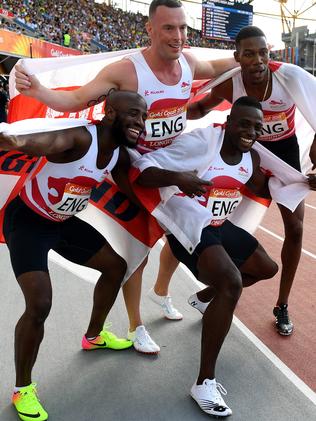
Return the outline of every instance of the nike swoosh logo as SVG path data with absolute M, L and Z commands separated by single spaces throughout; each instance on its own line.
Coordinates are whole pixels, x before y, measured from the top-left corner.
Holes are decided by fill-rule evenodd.
M 98 344 L 90 342 L 92 345 L 101 347 L 102 346 L 106 346 L 106 342 L 105 341 L 101 344 Z
M 31 414 L 25 413 L 18 411 L 17 410 L 18 414 L 22 414 L 20 415 L 26 416 L 30 418 L 35 418 L 33 419 L 40 417 L 40 413 L 39 412 L 36 414 Z

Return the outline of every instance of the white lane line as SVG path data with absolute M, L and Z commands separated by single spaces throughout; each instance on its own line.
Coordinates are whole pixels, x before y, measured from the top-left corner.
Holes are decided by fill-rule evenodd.
M 284 238 L 276 234 L 271 231 L 260 225 L 259 225 L 258 229 L 259 228 L 265 232 L 269 234 L 275 238 L 281 241 L 284 241 Z
M 305 206 L 316 210 L 316 207 L 305 203 Z
M 238 318 L 234 316 L 233 322 L 248 339 L 254 345 L 271 361 L 273 365 L 281 371 L 288 379 L 291 382 L 310 400 L 316 405 L 316 393 L 305 383 L 285 364 L 258 338 L 241 322 Z
M 263 353 L 268 360 L 287 377 L 287 379 L 309 399 L 316 405 L 316 393 L 305 383 L 285 364 L 257 337 L 234 315 L 233 323 L 247 338 L 259 351 Z M 201 289 L 205 288 L 205 285 L 198 281 L 192 274 L 187 267 L 181 264 L 180 267 L 190 279 Z
M 291 370 L 258 338 L 236 317 L 234 315 L 233 323 L 256 347 L 260 351 L 274 364 L 276 368 L 277 368 L 309 399 L 316 405 L 316 393 L 311 389 Z M 50 260 L 88 282 L 95 284 L 98 277 L 98 272 L 72 263 L 58 255 L 56 252 L 50 252 Z M 199 289 L 205 288 L 205 285 L 198 281 L 189 270 L 187 267 L 181 264 L 180 267 L 185 273 L 191 281 L 195 283 Z M 157 244 L 158 249 L 161 249 L 164 243 L 163 240 L 159 240 Z
M 264 227 L 260 225 L 259 224 L 259 228 L 263 231 L 267 233 L 277 239 L 283 242 L 284 241 L 284 237 L 282 237 L 269 230 Z M 308 251 L 303 248 L 302 249 L 302 253 L 303 253 L 314 259 L 316 259 L 316 255 Z

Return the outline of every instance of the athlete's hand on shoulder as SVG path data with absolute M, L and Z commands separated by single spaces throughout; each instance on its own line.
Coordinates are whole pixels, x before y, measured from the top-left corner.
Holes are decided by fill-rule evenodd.
M 201 179 L 196 175 L 196 171 L 189 171 L 185 172 L 178 173 L 177 185 L 182 192 L 186 194 L 190 197 L 199 196 L 203 195 L 209 189 L 212 184 L 212 182 L 205 180 Z
M 20 65 L 16 65 L 15 70 L 15 79 L 16 89 L 21 93 L 28 96 L 35 96 L 41 85 L 37 78 L 34 76 L 29 75 L 24 68 Z
M 311 190 L 316 191 L 316 174 L 307 174 L 308 179 L 308 183 Z

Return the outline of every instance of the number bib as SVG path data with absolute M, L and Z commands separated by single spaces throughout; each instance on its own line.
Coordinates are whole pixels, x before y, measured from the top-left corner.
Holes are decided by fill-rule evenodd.
M 64 216 L 70 217 L 83 210 L 88 206 L 88 204 L 92 189 L 91 187 L 82 186 L 72 183 L 67 183 L 62 198 L 59 202 L 49 207 L 57 214 L 66 215 Z
M 141 139 L 141 142 L 147 147 L 154 150 L 171 144 L 173 139 L 185 129 L 186 125 L 186 104 L 185 104 L 161 110 L 149 110 L 147 119 L 145 123 L 146 127 L 146 137 Z
M 210 189 L 209 196 L 206 207 L 210 210 L 212 214 L 212 218 L 209 224 L 213 226 L 218 226 L 222 225 L 227 218 L 234 210 L 238 206 L 242 199 L 242 196 L 239 190 L 233 189 L 214 188 Z
M 270 140 L 279 140 L 280 136 L 282 136 L 290 130 L 288 123 L 287 117 L 285 112 L 276 113 L 271 115 L 265 115 L 261 135 L 259 139 L 263 141 Z

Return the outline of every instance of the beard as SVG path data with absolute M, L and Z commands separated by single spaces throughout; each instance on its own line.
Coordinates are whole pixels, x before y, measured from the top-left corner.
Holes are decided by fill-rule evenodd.
M 124 146 L 135 149 L 137 144 L 137 142 L 130 141 L 126 136 L 126 135 L 123 129 L 124 125 L 121 118 L 117 115 L 112 125 L 111 130 L 112 135 L 116 142 L 118 146 Z

